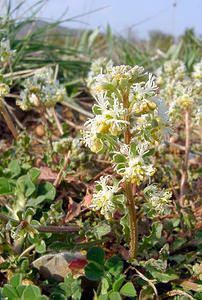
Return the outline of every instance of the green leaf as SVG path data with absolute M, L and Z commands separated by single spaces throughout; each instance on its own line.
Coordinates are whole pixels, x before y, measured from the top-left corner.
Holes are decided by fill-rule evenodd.
M 22 274 L 17 274 L 13 276 L 12 277 L 10 280 L 10 284 L 14 287 L 16 287 L 20 285 L 22 281 Z
M 106 261 L 105 266 L 105 268 L 107 271 L 108 272 L 115 276 L 118 276 L 123 270 L 123 263 L 122 259 L 118 256 L 114 256 L 110 258 Z
M 101 265 L 102 267 L 104 264 L 105 253 L 103 249 L 99 247 L 93 247 L 88 251 L 87 256 L 87 260 L 91 262 L 96 262 L 96 263 Z
M 0 195 L 5 195 L 12 194 L 13 192 L 12 187 L 7 178 L 1 177 L 0 178 Z
M 34 285 L 29 285 L 28 287 L 27 285 L 23 292 L 22 297 L 23 300 L 36 300 L 34 299 L 38 300 L 38 297 L 42 296 L 41 295 L 41 291 L 39 287 Z
M 22 194 L 26 196 L 27 198 L 31 196 L 34 192 L 36 188 L 35 186 L 28 175 L 24 175 L 19 178 L 18 179 L 16 185 L 16 192 L 18 195 Z
M 123 232 L 126 239 L 130 238 L 129 237 L 129 232 L 130 232 L 128 219 L 128 215 L 126 214 L 120 219 L 120 223 L 123 229 Z
M 51 293 L 51 298 L 49 299 L 54 300 L 67 300 L 67 296 L 58 291 L 57 292 Z
M 98 281 L 102 279 L 100 278 L 102 278 L 104 274 L 104 270 L 103 266 L 102 266 L 99 264 L 95 262 L 90 262 L 90 264 L 89 262 L 85 268 L 85 276 L 89 279 L 93 281 Z
M 144 152 L 143 157 L 143 158 L 148 157 L 154 155 L 155 151 L 155 148 L 151 148 L 153 149 L 150 149 Z
M 103 295 L 107 294 L 109 287 L 109 283 L 107 279 L 105 278 L 102 279 L 101 290 L 101 294 Z
M 126 157 L 124 155 L 120 154 L 115 154 L 113 157 L 113 161 L 116 163 L 125 163 L 126 161 Z
M 39 242 L 35 244 L 35 249 L 37 253 L 42 253 L 40 254 L 45 253 L 46 249 L 46 245 L 44 240 L 43 240 L 39 241 Z
M 100 295 L 96 298 L 92 298 L 94 299 L 97 300 L 95 299 L 100 300 L 108 300 L 108 295 Z
M 9 300 L 16 300 L 16 297 L 18 300 L 19 296 L 16 290 L 13 286 L 9 284 L 5 284 L 3 287 L 3 293 L 4 297 L 8 297 Z
M 149 236 L 143 237 L 143 239 L 142 243 L 140 247 L 140 251 L 148 250 L 154 246 L 158 243 L 161 237 L 161 233 L 163 228 L 163 225 L 159 222 L 157 222 L 152 224 L 151 233 Z
M 137 144 L 134 142 L 133 141 L 130 145 L 130 150 L 133 156 L 136 156 L 138 154 L 137 149 Z
M 27 206 L 32 206 L 36 207 L 37 206 L 41 203 L 48 200 L 49 202 L 54 200 L 56 194 L 56 190 L 54 186 L 51 183 L 47 182 L 39 185 L 38 188 L 37 193 L 38 197 L 29 199 L 27 203 Z
M 175 241 L 173 242 L 171 246 L 173 252 L 174 251 L 179 250 L 187 241 L 187 239 L 185 238 L 180 237 L 176 237 Z
M 125 169 L 125 163 L 118 163 L 116 166 L 117 171 L 123 171 L 121 170 Z
M 37 168 L 31 168 L 28 172 L 29 175 L 33 183 L 34 182 L 35 183 L 38 178 L 40 174 L 40 170 Z
M 11 174 L 11 178 L 14 178 L 20 175 L 21 171 L 21 168 L 19 164 L 18 160 L 13 160 L 9 163 L 8 168 Z
M 19 295 L 22 295 L 24 290 L 26 287 L 25 285 L 18 285 L 20 286 L 16 287 L 16 289 Z
M 103 112 L 102 111 L 101 109 L 98 105 L 94 104 L 96 105 L 93 105 L 92 110 L 94 114 L 99 115 Z
M 137 294 L 136 290 L 133 285 L 132 282 L 128 282 L 121 288 L 120 293 L 121 295 L 129 297 L 133 297 L 137 296 Z
M 117 292 L 113 292 L 109 294 L 109 300 L 122 300 L 120 294 Z
M 101 222 L 97 224 L 93 229 L 95 234 L 98 239 L 100 239 L 104 236 L 108 234 L 111 230 L 111 226 L 109 225 L 104 222 Z
M 121 287 L 124 281 L 126 276 L 122 274 L 121 274 L 118 279 L 115 280 L 112 286 L 113 291 L 119 291 L 119 290 Z
M 177 274 L 170 270 L 169 270 L 165 272 L 161 272 L 154 270 L 149 270 L 149 271 L 153 277 L 154 278 L 156 279 L 160 282 L 166 283 L 173 280 L 177 279 L 180 277 Z

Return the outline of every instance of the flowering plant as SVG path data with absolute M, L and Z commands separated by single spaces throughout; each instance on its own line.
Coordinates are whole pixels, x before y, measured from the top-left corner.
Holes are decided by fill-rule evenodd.
M 184 206 L 185 191 L 188 185 L 189 151 L 190 153 L 191 138 L 191 134 L 193 126 L 201 126 L 202 122 L 202 60 L 198 63 L 193 66 L 193 72 L 189 74 L 186 70 L 186 66 L 182 61 L 178 60 L 172 60 L 167 62 L 157 71 L 158 75 L 157 82 L 161 88 L 160 95 L 164 96 L 168 105 L 169 109 L 170 120 L 174 124 L 177 119 L 180 120 L 180 125 L 183 121 L 184 125 L 182 128 L 184 128 L 185 142 L 185 154 L 183 163 L 182 167 L 180 189 L 180 193 L 179 202 L 181 206 Z
M 34 76 L 26 79 L 23 84 L 24 88 L 20 95 L 20 100 L 16 101 L 22 110 L 29 110 L 34 107 L 38 108 L 43 107 L 47 108 L 54 107 L 56 103 L 61 102 L 64 100 L 66 93 L 64 88 L 60 86 L 58 81 L 54 79 L 54 73 L 51 68 L 47 68 L 37 72 Z
M 122 65 L 103 68 L 101 69 L 106 71 L 92 78 L 92 72 L 90 73 L 91 79 L 91 84 L 90 88 L 95 98 L 96 104 L 92 107 L 95 117 L 86 121 L 83 136 L 84 143 L 95 153 L 104 153 L 108 151 L 114 165 L 114 170 L 118 175 L 118 181 L 112 176 L 101 177 L 94 192 L 91 206 L 94 210 L 98 210 L 108 219 L 112 218 L 117 209 L 123 214 L 122 223 L 127 219 L 127 223 L 130 230 L 130 257 L 133 258 L 137 256 L 137 243 L 138 239 L 137 222 L 137 216 L 135 198 L 135 189 L 155 174 L 155 169 L 150 159 L 155 150 L 155 148 L 160 142 L 163 134 L 168 126 L 168 120 L 162 100 L 157 98 L 157 87 L 154 76 L 152 74 L 145 72 L 144 68 L 137 66 L 133 67 Z M 147 197 L 147 203 L 151 200 L 151 204 L 160 199 L 162 200 L 158 207 L 158 213 L 162 211 L 163 206 L 167 203 L 171 195 L 165 195 L 156 189 L 153 194 L 153 197 Z

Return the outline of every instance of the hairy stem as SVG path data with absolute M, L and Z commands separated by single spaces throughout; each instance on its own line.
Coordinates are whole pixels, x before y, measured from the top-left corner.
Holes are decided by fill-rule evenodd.
M 135 206 L 135 202 L 133 192 L 133 186 L 130 182 L 125 182 L 125 186 L 126 204 L 128 208 L 129 216 L 130 237 L 130 248 L 129 250 L 130 258 L 136 258 L 137 254 L 138 246 L 138 235 L 137 220 L 137 216 Z M 125 144 L 129 144 L 131 140 L 131 135 L 129 126 L 128 126 L 124 134 L 124 140 Z M 129 107 L 128 94 L 125 94 L 123 98 L 123 104 L 124 108 L 128 109 Z M 125 118 L 126 121 L 129 121 L 129 114 L 127 114 Z
M 188 165 L 190 146 L 190 129 L 189 116 L 189 112 L 187 109 L 185 112 L 185 150 L 184 163 L 182 171 L 181 181 L 180 186 L 180 195 L 179 202 L 182 207 L 184 206 L 184 196 L 186 192 L 187 181 L 188 177 Z

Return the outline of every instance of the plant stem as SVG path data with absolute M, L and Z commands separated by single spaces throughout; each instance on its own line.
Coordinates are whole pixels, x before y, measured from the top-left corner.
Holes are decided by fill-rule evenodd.
M 64 163 L 55 180 L 53 184 L 56 187 L 60 184 L 65 171 L 69 163 L 70 151 L 64 156 Z
M 188 165 L 190 146 L 190 130 L 189 115 L 189 111 L 187 110 L 185 110 L 185 116 L 184 114 L 185 120 L 185 151 L 184 164 L 182 169 L 182 173 L 180 187 L 180 195 L 179 202 L 182 208 L 184 205 L 184 197 L 186 190 L 187 181 L 188 177 Z
M 50 232 L 54 233 L 54 232 L 58 233 L 63 232 L 75 232 L 80 230 L 79 226 L 75 225 L 68 226 L 64 226 L 46 225 L 48 226 L 42 225 L 31 225 L 33 228 L 40 232 Z M 1 213 L 0 214 L 0 220 L 5 223 L 12 221 L 15 226 L 16 226 L 20 225 L 20 221 L 14 219 Z
M 133 185 L 129 182 L 125 182 L 125 186 L 126 204 L 128 208 L 129 216 L 130 237 L 130 247 L 129 252 L 130 258 L 136 258 L 137 254 L 138 246 L 138 235 L 137 220 L 137 216 L 135 206 L 135 202 L 133 192 Z M 124 140 L 125 144 L 130 144 L 131 138 L 130 130 L 129 126 L 128 126 L 124 134 Z M 125 94 L 123 98 L 123 104 L 124 108 L 128 109 L 129 105 L 128 94 Z M 125 121 L 129 121 L 129 114 L 128 113 L 125 117 Z
M 4 104 L 2 99 L 0 99 L 0 110 L 6 123 L 14 138 L 17 140 L 18 135 L 17 132 L 17 131 L 9 114 Z
M 56 112 L 54 107 L 52 107 L 50 108 L 50 112 L 51 112 L 53 116 L 58 129 L 61 136 L 64 134 L 62 126 L 57 115 L 57 112 Z

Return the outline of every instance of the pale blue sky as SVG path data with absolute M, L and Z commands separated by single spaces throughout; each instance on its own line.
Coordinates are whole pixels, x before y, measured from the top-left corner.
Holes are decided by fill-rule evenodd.
M 145 37 L 150 30 L 159 30 L 176 35 L 182 34 L 186 28 L 193 27 L 197 34 L 202 34 L 202 0 L 48 0 L 46 5 L 40 13 L 40 16 L 47 19 L 57 19 L 62 15 L 66 8 L 69 8 L 65 16 L 66 17 L 73 17 L 102 7 L 106 7 L 101 10 L 89 15 L 81 17 L 79 20 L 86 24 L 72 22 L 70 27 L 94 28 L 98 27 L 102 29 L 106 29 L 106 25 L 108 22 L 116 33 L 124 33 L 131 25 L 140 38 Z M 27 7 L 31 3 L 35 3 L 35 0 L 27 0 L 26 3 Z M 18 3 L 19 0 L 12 1 Z

